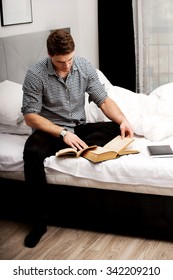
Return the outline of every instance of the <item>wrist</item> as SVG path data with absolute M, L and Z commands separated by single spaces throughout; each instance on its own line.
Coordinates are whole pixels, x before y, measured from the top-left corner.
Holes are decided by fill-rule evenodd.
M 65 128 L 61 130 L 60 135 L 61 140 L 62 139 L 66 136 L 67 132 L 67 128 L 66 130 Z

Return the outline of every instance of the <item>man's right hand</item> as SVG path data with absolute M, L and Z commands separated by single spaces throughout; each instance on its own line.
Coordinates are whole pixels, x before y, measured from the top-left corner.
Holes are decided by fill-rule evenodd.
M 88 147 L 88 145 L 75 134 L 69 131 L 68 130 L 66 134 L 63 138 L 63 141 L 69 146 L 77 150 L 81 150 Z

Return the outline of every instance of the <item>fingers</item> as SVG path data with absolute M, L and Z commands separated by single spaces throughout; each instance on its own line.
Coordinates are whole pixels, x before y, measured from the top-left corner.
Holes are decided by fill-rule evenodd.
M 134 136 L 133 130 L 130 125 L 121 124 L 120 128 L 121 132 L 121 136 L 122 138 L 126 137 L 130 137 L 133 138 Z
M 80 150 L 85 148 L 89 146 L 75 134 L 71 132 L 68 131 L 66 135 L 63 139 L 66 144 L 77 150 Z
M 74 149 L 80 150 L 85 148 L 88 147 L 85 143 L 84 145 L 82 142 L 77 143 L 79 142 L 75 141 L 72 143 L 71 142 L 71 147 L 76 148 Z

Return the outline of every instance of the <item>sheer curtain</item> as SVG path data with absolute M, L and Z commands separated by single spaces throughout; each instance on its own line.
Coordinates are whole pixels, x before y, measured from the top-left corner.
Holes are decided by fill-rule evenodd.
M 142 92 L 148 94 L 157 87 L 161 85 L 169 82 L 173 82 L 173 0 L 133 0 L 133 8 L 135 40 L 136 64 L 136 68 L 137 72 L 136 77 L 136 92 Z

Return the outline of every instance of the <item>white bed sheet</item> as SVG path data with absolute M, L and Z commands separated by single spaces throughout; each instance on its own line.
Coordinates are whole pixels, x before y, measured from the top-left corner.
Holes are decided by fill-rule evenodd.
M 131 145 L 131 147 L 140 151 L 140 154 L 132 154 L 115 159 L 106 161 L 99 163 L 95 164 L 81 157 L 77 159 L 78 158 L 58 158 L 54 156 L 49 157 L 45 161 L 45 166 L 48 171 L 53 170 L 61 172 L 65 174 L 69 174 L 78 178 L 82 178 L 89 179 L 100 182 L 103 182 L 104 184 L 111 183 L 130 185 L 136 185 L 150 186 L 163 188 L 173 188 L 173 158 L 151 158 L 148 153 L 147 149 L 147 145 L 157 144 L 158 142 L 152 142 L 148 140 L 143 137 L 136 137 L 134 142 Z M 173 148 L 173 136 L 158 143 L 170 144 Z
M 124 156 L 117 159 L 107 161 L 95 164 L 81 157 L 77 159 L 75 158 L 59 158 L 52 156 L 45 160 L 45 165 L 47 180 L 49 184 L 57 184 L 105 189 L 118 190 L 125 191 L 173 196 L 173 158 L 150 158 L 146 146 L 150 144 L 156 144 L 159 142 L 152 142 L 142 137 L 136 136 L 135 141 L 131 144 L 132 148 L 139 149 L 141 154 Z M 28 136 L 3 134 L 0 134 L 0 177 L 12 179 L 24 180 L 23 167 L 23 146 Z M 158 143 L 171 144 L 173 149 L 173 137 L 170 137 Z
M 12 134 L 0 133 L 0 171 L 23 171 L 23 148 L 28 135 L 22 135 Z

